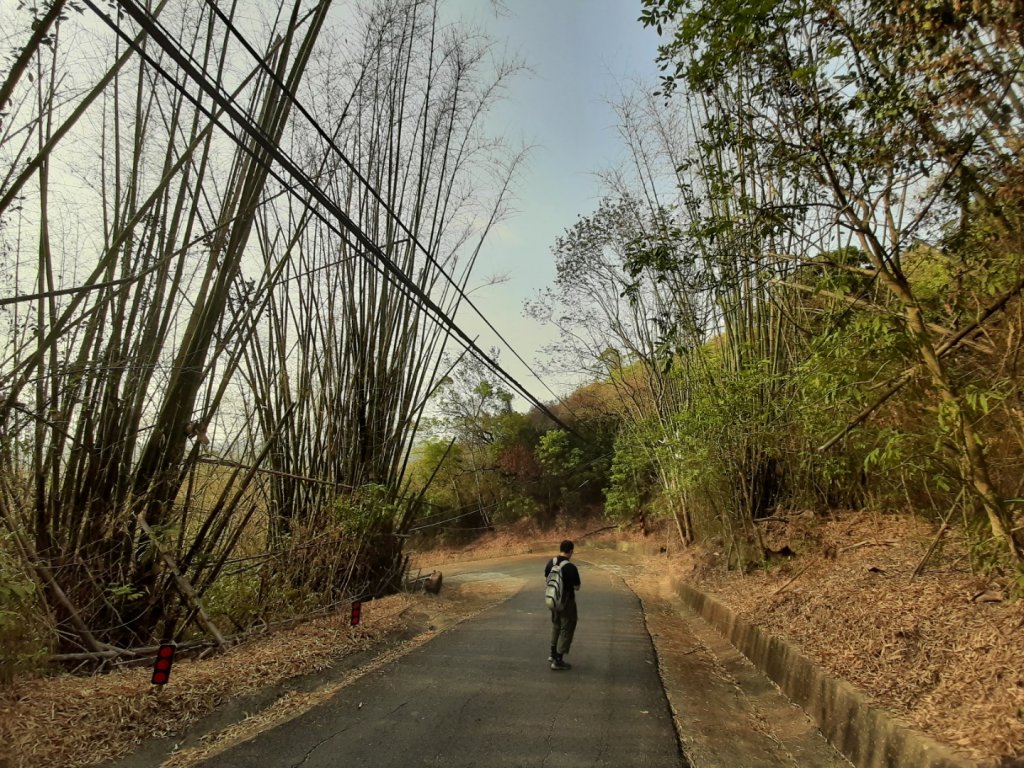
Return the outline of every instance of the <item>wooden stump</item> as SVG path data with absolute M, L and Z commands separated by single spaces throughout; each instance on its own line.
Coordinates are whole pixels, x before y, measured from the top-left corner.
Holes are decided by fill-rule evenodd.
M 441 589 L 443 577 L 441 571 L 434 571 L 426 580 L 424 583 L 424 590 L 431 594 L 438 595 Z

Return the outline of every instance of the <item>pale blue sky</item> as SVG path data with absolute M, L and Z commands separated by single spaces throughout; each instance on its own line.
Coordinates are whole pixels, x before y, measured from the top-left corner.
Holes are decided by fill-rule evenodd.
M 555 334 L 523 316 L 523 301 L 553 281 L 554 273 L 550 249 L 556 238 L 580 216 L 592 212 L 601 196 L 600 184 L 594 173 L 617 165 L 625 154 L 616 131 L 616 117 L 609 103 L 638 80 L 655 89 L 657 34 L 636 22 L 641 10 L 639 0 L 504 0 L 497 15 L 490 0 L 448 0 L 447 10 L 483 27 L 522 58 L 532 71 L 518 75 L 511 83 L 505 99 L 492 116 L 491 129 L 534 148 L 516 183 L 515 212 L 485 245 L 474 283 L 493 273 L 509 273 L 511 279 L 502 285 L 484 288 L 473 294 L 473 300 L 531 365 L 543 347 Z M 547 401 L 553 398 L 506 349 L 501 351 L 501 364 L 537 396 Z M 485 348 L 498 342 L 471 312 L 461 312 L 457 320 L 471 334 L 481 333 L 478 343 Z M 560 396 L 565 393 L 568 382 L 555 376 L 544 377 Z

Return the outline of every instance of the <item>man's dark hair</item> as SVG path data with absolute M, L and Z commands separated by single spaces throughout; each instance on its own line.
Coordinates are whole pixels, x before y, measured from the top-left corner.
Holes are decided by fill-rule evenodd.
M 573 552 L 574 548 L 574 543 L 570 540 L 563 540 L 560 545 L 559 551 L 563 553 L 569 553 Z

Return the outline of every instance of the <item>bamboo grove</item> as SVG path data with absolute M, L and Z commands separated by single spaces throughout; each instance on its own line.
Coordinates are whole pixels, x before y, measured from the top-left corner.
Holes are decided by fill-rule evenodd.
M 453 343 L 452 328 L 435 318 L 458 310 L 480 246 L 505 209 L 505 194 L 521 156 L 482 130 L 484 116 L 515 69 L 493 54 L 488 40 L 442 21 L 434 1 L 229 3 L 165 0 L 145 5 L 55 1 L 11 10 L 4 23 L 22 34 L 0 90 L 0 238 L 3 293 L 0 320 L 0 574 L 5 595 L 0 632 L 9 659 L 38 632 L 55 632 L 63 658 L 110 658 L 169 639 L 223 643 L 226 630 L 317 611 L 398 585 L 404 566 L 400 536 L 418 512 L 400 488 L 423 410 L 441 375 L 442 352 Z
M 698 0 L 644 0 L 640 22 L 658 31 L 663 79 L 658 91 L 631 89 L 618 100 L 621 136 L 631 150 L 627 163 L 604 174 L 607 199 L 555 244 L 558 279 L 531 307 L 537 317 L 561 324 L 561 354 L 573 357 L 596 381 L 588 392 L 615 407 L 621 422 L 607 492 L 608 514 L 625 518 L 652 506 L 674 519 L 683 540 L 712 541 L 734 568 L 765 557 L 757 521 L 793 509 L 902 509 L 930 516 L 941 533 L 955 525 L 970 538 L 973 568 L 1020 571 L 1024 544 L 1022 378 L 1022 152 L 1024 148 L 1024 19 L 1015 3 L 813 2 L 703 3 Z

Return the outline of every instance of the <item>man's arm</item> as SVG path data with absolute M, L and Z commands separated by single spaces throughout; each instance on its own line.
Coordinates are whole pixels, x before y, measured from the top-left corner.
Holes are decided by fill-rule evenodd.
M 576 591 L 579 591 L 581 588 L 581 580 L 578 568 L 574 565 L 572 565 L 572 571 L 575 575 L 575 582 L 573 585 Z

